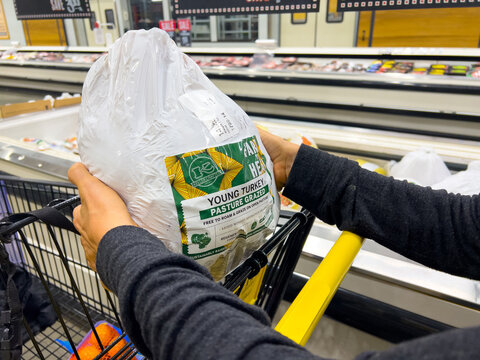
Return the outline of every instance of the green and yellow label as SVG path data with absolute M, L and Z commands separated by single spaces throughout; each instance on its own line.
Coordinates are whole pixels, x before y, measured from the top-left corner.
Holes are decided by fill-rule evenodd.
M 183 253 L 196 259 L 202 259 L 222 252 L 234 245 L 235 240 L 261 236 L 273 219 L 272 211 L 273 197 L 270 189 L 272 180 L 266 165 L 266 158 L 259 146 L 256 137 L 252 136 L 235 143 L 166 157 L 165 162 L 176 206 L 180 228 Z

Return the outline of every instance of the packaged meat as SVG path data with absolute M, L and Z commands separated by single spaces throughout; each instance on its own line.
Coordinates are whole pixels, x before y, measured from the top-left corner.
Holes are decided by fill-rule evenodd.
M 79 121 L 78 142 L 81 159 L 91 173 L 120 194 L 135 221 L 158 237 L 170 250 L 189 256 L 208 268 L 216 280 L 220 280 L 243 259 L 263 244 L 267 235 L 271 234 L 277 223 L 279 212 L 279 200 L 274 181 L 272 163 L 260 139 L 257 129 L 243 110 L 212 83 L 190 57 L 184 54 L 164 31 L 154 28 L 150 30 L 130 31 L 114 43 L 109 52 L 94 63 L 85 80 Z

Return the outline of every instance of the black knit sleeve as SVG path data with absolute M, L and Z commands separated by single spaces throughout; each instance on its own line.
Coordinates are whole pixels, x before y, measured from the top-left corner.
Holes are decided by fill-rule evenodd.
M 102 240 L 99 246 L 96 263 L 98 272 L 102 280 L 119 298 L 121 317 L 127 332 L 138 349 L 146 356 L 153 359 L 214 359 L 218 360 L 247 359 L 320 359 L 288 339 L 271 329 L 269 320 L 264 312 L 257 307 L 248 305 L 213 281 L 205 268 L 183 255 L 171 253 L 158 239 L 145 230 L 131 226 L 122 226 L 109 231 Z
M 380 175 L 360 168 L 355 162 L 334 156 L 320 150 L 302 146 L 299 151 L 292 168 L 283 194 L 311 211 L 320 219 L 330 224 L 335 224 L 342 230 L 347 230 L 375 241 L 413 260 L 433 268 L 452 274 L 480 280 L 480 196 L 464 196 L 457 194 L 450 194 L 443 190 L 434 190 Z

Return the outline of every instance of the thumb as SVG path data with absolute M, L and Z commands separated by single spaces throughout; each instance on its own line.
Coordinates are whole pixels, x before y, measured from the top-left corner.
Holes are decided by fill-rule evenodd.
M 83 199 L 86 194 L 85 189 L 94 184 L 96 179 L 91 175 L 86 167 L 81 163 L 75 163 L 68 171 L 68 177 L 71 182 L 76 185 L 80 193 L 80 197 Z

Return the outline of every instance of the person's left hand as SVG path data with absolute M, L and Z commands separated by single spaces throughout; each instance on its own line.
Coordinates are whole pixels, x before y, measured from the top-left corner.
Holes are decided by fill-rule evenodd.
M 116 227 L 124 225 L 130 225 L 137 226 L 130 216 L 127 209 L 126 205 L 117 193 L 99 180 L 90 174 L 85 166 L 80 163 L 76 163 L 69 169 L 68 174 L 69 180 L 78 187 L 81 200 L 81 204 L 74 209 L 73 214 L 73 223 L 75 227 L 81 234 L 81 241 L 89 266 L 96 272 L 96 257 L 98 245 L 105 234 L 110 230 Z

